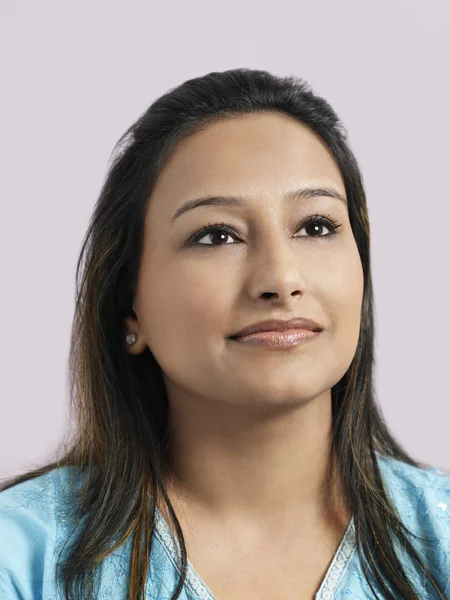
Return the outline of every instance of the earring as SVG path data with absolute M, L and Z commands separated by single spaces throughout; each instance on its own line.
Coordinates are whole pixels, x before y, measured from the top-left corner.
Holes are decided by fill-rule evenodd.
M 131 333 L 126 335 L 126 342 L 130 345 L 134 344 L 136 340 L 136 335 Z

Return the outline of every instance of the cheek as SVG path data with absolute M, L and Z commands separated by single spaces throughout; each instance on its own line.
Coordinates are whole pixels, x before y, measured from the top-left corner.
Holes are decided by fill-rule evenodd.
M 328 289 L 329 294 L 327 303 L 334 342 L 342 354 L 345 361 L 350 363 L 356 350 L 358 341 L 361 321 L 361 310 L 364 287 L 363 270 L 359 259 L 348 263 L 340 269 L 335 269 L 333 278 Z
M 227 312 L 227 295 L 230 291 L 230 285 L 216 274 L 200 266 L 195 269 L 167 269 L 158 275 L 158 287 L 153 289 L 149 285 L 142 296 L 145 316 L 145 329 L 150 348 L 161 367 L 169 369 L 185 362 L 194 355 L 195 348 L 204 348 L 204 344 L 227 334 L 226 325 L 223 320 Z
M 204 331 L 212 331 L 216 328 L 220 329 L 220 318 L 226 316 L 226 308 L 232 288 L 229 280 L 221 275 L 219 268 L 211 268 L 211 264 L 205 262 L 194 267 L 180 269 L 170 274 L 165 288 L 169 291 L 165 295 L 165 304 L 164 309 L 174 323 L 179 323 L 186 335 L 194 335 Z

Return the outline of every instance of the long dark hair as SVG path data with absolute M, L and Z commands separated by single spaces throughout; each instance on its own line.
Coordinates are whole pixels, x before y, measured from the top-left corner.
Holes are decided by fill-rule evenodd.
M 155 510 L 160 500 L 166 507 L 181 549 L 182 573 L 171 600 L 178 599 L 185 581 L 187 561 L 186 548 L 181 527 L 163 484 L 162 468 L 167 452 L 168 402 L 161 369 L 148 348 L 140 355 L 130 355 L 125 348 L 124 318 L 131 314 L 143 243 L 144 222 L 149 196 L 170 152 L 180 140 L 207 126 L 210 122 L 250 113 L 275 112 L 288 115 L 309 127 L 327 144 L 342 174 L 347 195 L 349 218 L 364 271 L 364 290 L 358 346 L 348 371 L 332 389 L 333 448 L 342 477 L 345 499 L 353 514 L 357 547 L 366 579 L 377 598 L 370 579 L 373 575 L 383 598 L 419 600 L 419 596 L 394 549 L 394 537 L 407 552 L 416 567 L 424 572 L 442 600 L 446 597 L 408 538 L 411 533 L 404 525 L 385 489 L 376 454 L 392 457 L 419 468 L 429 467 L 409 456 L 387 428 L 375 397 L 372 375 L 374 362 L 374 316 L 370 258 L 370 229 L 362 176 L 348 143 L 346 131 L 328 102 L 316 95 L 302 78 L 277 76 L 261 70 L 239 69 L 211 73 L 185 82 L 157 99 L 119 139 L 83 242 L 76 270 L 76 303 L 69 356 L 71 415 L 75 415 L 76 426 L 73 439 L 65 438 L 59 459 L 2 483 L 0 491 L 63 466 L 87 479 L 79 501 L 79 534 L 63 564 L 57 566 L 66 598 L 92 598 L 96 570 L 101 561 L 129 538 L 133 541 L 128 599 L 144 599 L 155 520 Z

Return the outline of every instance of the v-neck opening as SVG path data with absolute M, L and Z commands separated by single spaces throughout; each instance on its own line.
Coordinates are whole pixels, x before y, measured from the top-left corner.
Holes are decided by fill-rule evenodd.
M 355 543 L 354 520 L 352 515 L 346 530 L 320 586 L 315 596 L 315 600 L 331 600 L 337 589 L 348 567 L 351 558 L 356 548 Z M 156 507 L 155 533 L 159 538 L 176 570 L 180 574 L 181 553 L 178 541 L 171 530 L 159 509 Z M 187 557 L 187 568 L 185 584 L 189 591 L 195 595 L 198 600 L 217 600 L 209 588 L 196 571 Z

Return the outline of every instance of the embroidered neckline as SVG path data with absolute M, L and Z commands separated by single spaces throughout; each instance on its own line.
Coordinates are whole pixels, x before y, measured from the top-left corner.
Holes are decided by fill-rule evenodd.
M 315 597 L 315 600 L 330 600 L 334 595 L 348 567 L 351 558 L 356 548 L 355 541 L 354 519 L 352 515 L 345 533 L 329 567 L 322 583 Z
M 354 520 L 352 515 L 344 535 L 322 582 L 318 591 L 315 596 L 315 600 L 331 600 L 350 562 L 350 559 L 355 549 L 355 543 Z M 162 543 L 177 571 L 180 573 L 181 555 L 180 548 L 177 540 L 165 520 L 158 507 L 156 507 L 155 520 L 155 524 L 156 534 Z M 186 585 L 195 596 L 200 600 L 215 600 L 214 596 L 205 583 L 194 569 L 188 557 L 187 562 Z
M 165 548 L 177 571 L 180 573 L 181 554 L 178 542 L 165 520 L 158 507 L 156 507 L 155 520 L 156 535 L 157 535 Z M 190 591 L 195 594 L 198 599 L 203 600 L 215 600 L 214 596 L 192 566 L 188 557 L 187 562 L 187 570 L 185 584 Z

